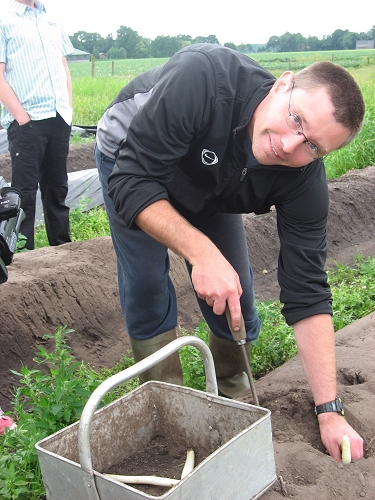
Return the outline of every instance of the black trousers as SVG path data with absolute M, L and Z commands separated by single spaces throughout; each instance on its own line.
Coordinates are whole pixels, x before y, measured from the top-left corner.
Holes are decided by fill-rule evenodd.
M 38 121 L 31 121 L 21 127 L 15 120 L 10 126 L 7 133 L 12 164 L 12 185 L 20 189 L 22 193 L 22 207 L 27 218 L 21 224 L 20 233 L 27 238 L 26 249 L 34 249 L 34 232 L 36 200 L 38 185 L 40 189 L 47 235 L 50 245 L 56 246 L 70 241 L 69 208 L 64 204 L 68 191 L 67 161 L 71 128 L 58 113 L 56 117 Z

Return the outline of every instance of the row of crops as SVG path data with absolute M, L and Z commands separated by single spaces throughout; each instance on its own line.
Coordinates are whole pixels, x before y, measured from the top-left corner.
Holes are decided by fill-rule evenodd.
M 375 64 L 375 49 L 368 49 L 370 50 L 332 51 L 305 52 L 285 53 L 260 53 L 250 54 L 248 55 L 258 62 L 264 67 L 271 71 L 276 70 L 299 70 L 316 61 L 326 60 L 334 62 L 346 68 L 358 68 Z

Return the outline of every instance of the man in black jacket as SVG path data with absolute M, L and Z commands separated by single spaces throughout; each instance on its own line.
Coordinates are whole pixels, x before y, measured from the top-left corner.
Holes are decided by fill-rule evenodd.
M 340 460 L 340 440 L 345 433 L 351 440 L 353 460 L 363 457 L 363 441 L 342 416 L 341 401 L 337 399 L 335 350 L 330 290 L 324 268 L 327 250 L 326 223 L 328 212 L 328 192 L 322 156 L 349 143 L 360 129 L 364 113 L 363 97 L 355 81 L 343 68 L 328 62 L 316 63 L 295 75 L 289 70 L 277 79 L 245 55 L 218 45 L 191 45 L 173 56 L 166 64 L 138 76 L 126 86 L 108 108 L 98 125 L 96 157 L 117 258 L 120 301 L 135 360 L 139 361 L 176 338 L 177 306 L 175 291 L 169 276 L 168 248 L 185 258 L 200 308 L 210 328 L 210 347 L 213 353 L 220 393 L 235 398 L 248 387 L 240 350 L 232 338 L 224 312 L 229 308 L 233 328 L 238 329 L 243 314 L 249 343 L 259 335 L 260 324 L 254 304 L 253 278 L 241 213 L 267 213 L 272 205 L 276 206 L 280 249 L 278 272 L 284 316 L 288 324 L 293 325 L 300 357 L 313 395 L 323 443 L 334 458 Z M 177 353 L 146 373 L 141 380 L 155 379 L 181 384 L 181 369 Z

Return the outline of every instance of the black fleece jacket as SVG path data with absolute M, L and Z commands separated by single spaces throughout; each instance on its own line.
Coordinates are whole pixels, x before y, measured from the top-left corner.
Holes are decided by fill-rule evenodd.
M 255 109 L 269 92 L 275 80 L 271 74 L 245 55 L 217 45 L 201 44 L 186 47 L 172 57 L 166 64 L 138 76 L 123 89 L 105 113 L 112 118 L 117 115 L 117 124 L 125 123 L 122 141 L 118 140 L 112 154 L 118 158 L 109 182 L 109 193 L 118 212 L 129 227 L 133 227 L 135 217 L 147 206 L 161 199 L 169 200 L 176 209 L 186 210 L 205 218 L 219 211 L 233 213 L 268 213 L 272 205 L 276 206 L 280 249 L 278 268 L 278 277 L 281 290 L 280 300 L 284 303 L 283 313 L 289 325 L 310 316 L 323 313 L 332 314 L 331 296 L 324 269 L 327 249 L 326 236 L 326 225 L 328 210 L 328 192 L 323 162 L 319 159 L 301 168 L 260 165 L 253 156 L 247 126 Z M 110 135 L 111 128 L 109 119 L 100 133 Z M 138 107 L 130 105 L 142 94 L 145 101 Z

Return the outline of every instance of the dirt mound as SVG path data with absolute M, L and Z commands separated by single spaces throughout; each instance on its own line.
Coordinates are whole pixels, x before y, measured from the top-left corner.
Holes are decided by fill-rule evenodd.
M 10 410 L 10 387 L 17 382 L 9 370 L 19 370 L 21 362 L 32 367 L 36 344 L 41 342 L 44 334 L 54 332 L 59 323 L 75 330 L 68 340 L 76 357 L 99 367 L 113 365 L 130 349 L 118 301 L 115 257 L 110 237 L 16 254 L 12 265 L 8 268 L 9 280 L 1 286 L 0 315 L 1 319 L 0 348 L 0 402 L 4 410 Z M 316 420 L 312 412 L 312 400 L 298 358 L 295 358 L 257 382 L 257 390 L 261 405 L 271 409 L 278 480 L 274 487 L 263 496 L 268 500 L 277 499 L 281 496 L 292 496 L 305 500 L 337 497 L 348 500 L 361 497 L 370 498 L 375 490 L 373 433 L 374 425 L 373 413 L 375 386 L 373 350 L 374 320 L 374 314 L 337 333 L 340 393 L 346 404 L 348 419 L 366 440 L 366 460 L 344 467 L 325 455 L 320 442 Z M 330 265 L 332 259 L 350 264 L 356 254 L 375 255 L 373 235 L 375 216 L 374 190 L 375 180 L 375 166 L 364 170 L 351 172 L 338 180 L 329 182 L 331 202 L 328 231 Z M 255 286 L 258 299 L 278 298 L 278 287 L 276 279 L 277 259 L 279 245 L 274 214 L 260 217 L 244 216 L 249 246 L 249 253 L 255 276 Z M 198 323 L 200 315 L 183 261 L 171 253 L 171 275 L 176 288 L 179 301 L 179 324 L 191 331 Z M 91 144 L 70 147 L 69 171 L 94 167 Z M 5 158 L 0 158 L 0 173 L 9 181 Z M 250 395 L 244 394 L 242 400 L 251 400 Z
M 373 408 L 375 404 L 375 367 L 373 349 L 373 342 L 375 326 L 375 313 L 353 323 L 336 333 L 338 382 L 338 392 L 344 401 L 346 417 L 349 422 L 365 440 L 365 459 L 346 466 L 336 462 L 326 454 L 320 439 L 318 423 L 313 411 L 313 403 L 299 358 L 296 357 L 256 382 L 260 405 L 271 410 L 272 416 L 273 439 L 278 479 L 272 489 L 263 496 L 264 500 L 277 500 L 283 497 L 293 497 L 303 500 L 329 500 L 336 498 L 351 500 L 362 498 L 372 498 L 375 490 L 375 456 Z M 244 393 L 238 400 L 252 403 L 251 393 Z

